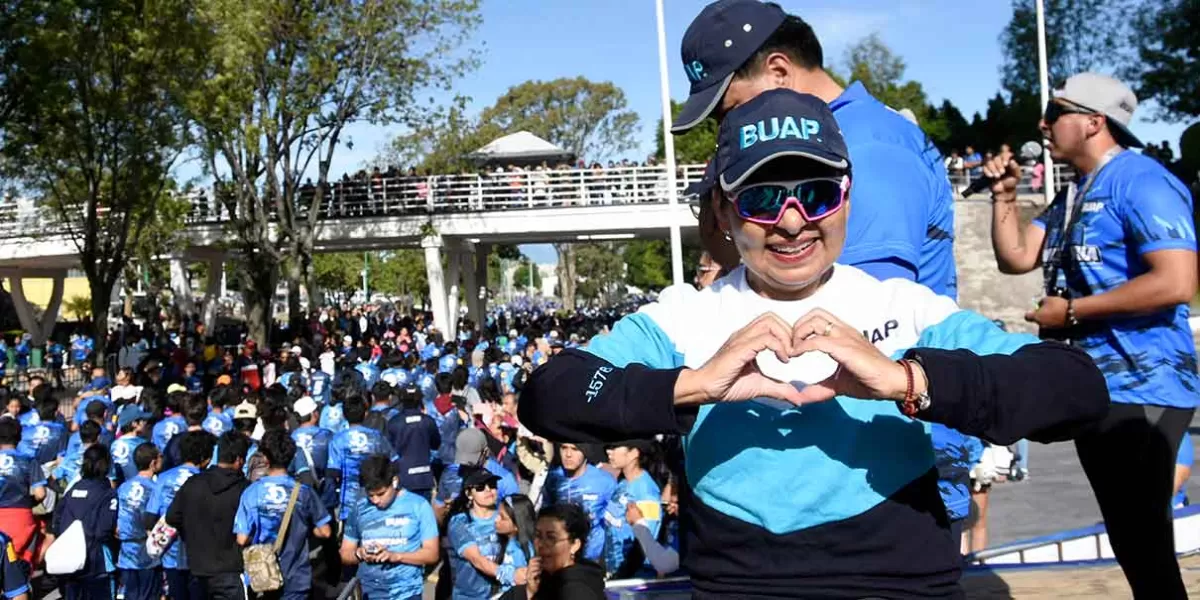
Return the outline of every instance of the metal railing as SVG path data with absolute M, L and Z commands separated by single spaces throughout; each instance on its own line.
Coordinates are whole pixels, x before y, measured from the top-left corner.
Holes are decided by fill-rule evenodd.
M 326 184 L 320 218 L 327 219 L 520 210 L 542 208 L 666 203 L 667 174 L 665 165 L 587 169 L 567 168 L 520 170 L 474 174 L 386 177 L 378 173 L 349 177 Z M 62 230 L 57 226 L 58 216 L 47 208 L 17 203 L 0 203 L 0 238 L 28 236 L 37 232 L 49 233 Z M 192 224 L 227 222 L 231 217 L 229 204 L 218 198 L 216 188 L 203 188 L 188 194 L 192 206 L 186 220 Z M 704 164 L 678 166 L 676 182 L 679 193 L 703 176 Z M 309 184 L 300 189 L 299 209 L 304 217 L 316 189 Z M 949 177 L 956 195 L 969 183 L 969 175 L 956 172 Z M 1018 191 L 1023 194 L 1039 193 L 1032 186 L 1031 172 L 1026 172 Z M 1055 169 L 1060 187 L 1072 177 L 1069 169 Z M 986 198 L 986 191 L 975 198 Z

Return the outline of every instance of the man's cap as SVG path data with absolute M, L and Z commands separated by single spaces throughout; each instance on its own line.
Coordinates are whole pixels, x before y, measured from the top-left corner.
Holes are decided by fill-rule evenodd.
M 717 158 L 720 184 L 726 192 L 739 187 L 759 168 L 777 158 L 791 156 L 806 158 L 843 171 L 850 171 L 849 153 L 839 126 L 827 104 L 816 96 L 801 94 L 786 88 L 780 88 L 765 92 L 732 110 L 725 117 L 719 130 Z
M 671 132 L 677 134 L 686 132 L 707 118 L 720 103 L 736 71 L 751 58 L 784 21 L 787 15 L 779 6 L 754 0 L 719 0 L 706 6 L 687 28 L 682 41 L 681 54 L 685 72 L 691 84 L 688 98 L 673 122 Z
M 475 486 L 482 485 L 492 482 L 498 482 L 500 477 L 481 467 L 470 469 L 463 479 L 463 486 L 465 490 Z
M 1129 148 L 1139 148 L 1145 146 L 1128 128 L 1138 104 L 1136 96 L 1130 88 L 1119 80 L 1100 74 L 1085 72 L 1069 77 L 1062 88 L 1054 91 L 1054 97 L 1105 116 L 1114 137 L 1121 146 Z
M 188 391 L 186 387 L 177 383 L 173 383 L 175 384 L 170 384 L 167 388 L 167 393 L 170 394 L 178 392 L 186 392 Z
M 257 419 L 257 409 L 255 405 L 247 401 L 243 401 L 234 408 L 233 419 Z
M 318 406 L 311 396 L 303 396 L 293 403 L 293 410 L 299 417 L 306 417 L 312 414 L 317 410 Z
M 473 428 L 467 428 L 459 432 L 455 441 L 455 462 L 458 464 L 466 464 L 471 465 L 479 463 L 480 458 L 487 447 L 486 439 L 484 435 L 480 430 Z
M 151 412 L 147 411 L 136 403 L 131 403 L 126 405 L 119 411 L 117 419 L 119 429 L 123 429 L 130 424 L 139 420 L 148 420 L 153 416 Z
M 352 342 L 353 340 L 352 336 L 351 336 L 347 334 L 343 336 L 343 342 Z

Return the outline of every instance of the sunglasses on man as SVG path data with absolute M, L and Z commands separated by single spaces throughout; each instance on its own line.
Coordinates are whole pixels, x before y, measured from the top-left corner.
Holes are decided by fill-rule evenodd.
M 1083 107 L 1066 104 L 1060 101 L 1050 100 L 1044 111 L 1043 119 L 1047 125 L 1054 125 L 1064 114 L 1075 114 L 1092 115 L 1101 114 L 1096 111 Z

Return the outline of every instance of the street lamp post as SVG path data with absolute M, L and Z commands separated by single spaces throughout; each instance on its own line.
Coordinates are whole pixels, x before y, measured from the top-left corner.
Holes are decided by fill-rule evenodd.
M 1048 58 L 1047 51 L 1044 0 L 1036 0 L 1037 41 L 1038 45 L 1040 92 L 1041 106 L 1045 107 L 1049 100 Z M 1049 149 L 1043 147 L 1043 161 L 1044 167 L 1043 186 L 1046 206 L 1051 203 L 1056 193 L 1056 179 L 1053 162 Z
M 666 47 L 665 24 L 663 0 L 656 0 L 656 9 L 661 98 L 663 118 L 663 132 L 667 178 L 667 193 L 672 219 L 676 216 L 677 194 L 676 164 L 673 139 L 670 129 L 672 118 L 670 100 Z M 673 283 L 677 285 L 683 283 L 681 233 L 679 224 L 672 220 L 669 231 L 671 252 L 672 276 Z

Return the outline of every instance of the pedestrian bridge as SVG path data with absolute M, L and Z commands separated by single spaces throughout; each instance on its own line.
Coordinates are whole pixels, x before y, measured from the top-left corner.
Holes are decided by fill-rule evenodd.
M 318 251 L 347 251 L 415 246 L 432 231 L 449 240 L 469 240 L 476 243 L 570 242 L 641 237 L 665 238 L 671 224 L 693 229 L 696 222 L 685 203 L 672 208 L 667 201 L 668 178 L 665 166 L 596 169 L 572 169 L 423 177 L 385 177 L 378 175 L 329 183 L 320 211 L 316 241 Z M 0 268 L 56 269 L 77 267 L 77 253 L 65 223 L 48 208 L 12 204 L 0 207 Z M 185 238 L 190 254 L 203 255 L 205 249 L 219 248 L 229 236 L 224 229 L 234 209 L 209 188 L 191 193 Z M 702 176 L 703 164 L 679 167 L 676 182 L 679 193 Z M 314 190 L 308 185 L 300 191 L 302 198 L 311 198 Z
M 679 225 L 687 238 L 695 238 L 696 220 L 686 200 L 673 205 L 668 202 L 669 177 L 665 165 L 633 167 L 543 169 L 474 174 L 424 176 L 386 176 L 377 172 L 326 184 L 315 240 L 315 251 L 322 252 L 424 247 L 435 321 L 444 322 L 442 315 L 455 314 L 459 280 L 465 288 L 464 300 L 470 314 L 481 314 L 482 302 L 475 289 L 486 282 L 487 249 L 493 244 L 597 241 L 642 238 L 666 239 L 672 226 Z M 0 278 L 53 278 L 58 288 L 68 269 L 78 268 L 78 252 L 69 232 L 81 230 L 83 215 L 69 223 L 48 208 L 19 203 L 0 205 Z M 208 261 L 212 272 L 220 272 L 228 251 L 228 224 L 234 216 L 235 203 L 225 200 L 213 187 L 188 194 L 191 208 L 186 218 L 185 249 L 172 259 L 172 286 L 179 297 L 190 298 L 183 264 L 189 261 Z M 675 181 L 677 195 L 702 177 L 704 165 L 678 166 Z M 958 226 L 981 219 L 962 215 L 967 204 L 986 204 L 961 202 L 956 207 Z M 219 283 L 214 277 L 206 297 L 220 296 Z M 307 184 L 300 191 L 301 198 L 312 198 L 316 189 Z M 441 254 L 445 251 L 449 273 L 443 278 Z M 952 181 L 957 191 L 966 185 L 966 181 Z M 308 207 L 301 201 L 301 219 Z M 22 294 L 14 283 L 14 297 Z

